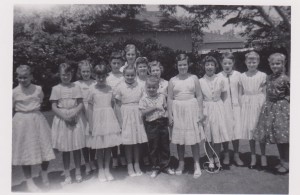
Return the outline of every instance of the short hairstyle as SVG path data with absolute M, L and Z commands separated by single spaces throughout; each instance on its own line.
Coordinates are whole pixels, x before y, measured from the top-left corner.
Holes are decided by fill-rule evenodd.
M 77 79 L 82 79 L 81 71 L 82 67 L 89 67 L 92 75 L 93 68 L 91 64 L 88 60 L 83 60 L 79 62 L 78 65 L 77 71 L 76 75 Z
M 212 56 L 208 55 L 206 56 L 202 59 L 201 64 L 202 68 L 205 68 L 205 64 L 208 62 L 213 62 L 215 64 L 215 68 L 218 69 L 219 68 L 219 64 L 216 58 L 215 58 Z
M 119 51 L 114 51 L 116 52 L 112 52 L 110 56 L 109 61 L 110 63 L 113 59 L 117 59 L 122 61 L 123 64 L 124 60 L 122 53 Z
M 145 57 L 138 57 L 135 62 L 135 67 L 138 68 L 136 67 L 140 64 L 146 64 L 148 68 L 148 59 Z
M 123 56 L 125 60 L 126 58 L 126 53 L 132 49 L 135 51 L 136 55 L 136 57 L 139 57 L 140 56 L 140 52 L 139 51 L 134 44 L 127 44 L 124 49 L 122 53 L 123 53 Z
M 162 74 L 164 72 L 164 68 L 160 62 L 156 60 L 153 61 L 149 62 L 149 71 L 151 74 L 152 67 L 159 67 L 161 71 Z
M 71 66 L 67 63 L 63 63 L 59 65 L 59 73 L 61 73 L 61 71 L 65 71 L 65 73 L 73 73 L 73 70 Z
M 146 85 L 150 83 L 152 84 L 159 85 L 159 81 L 160 81 L 158 77 L 153 75 L 149 75 L 148 77 L 147 75 L 146 81 Z
M 235 63 L 235 58 L 233 54 L 234 53 L 227 52 L 225 53 L 223 53 L 221 57 L 222 61 L 225 59 L 230 59 L 234 62 L 232 63 Z
M 136 68 L 133 66 L 131 65 L 126 66 L 123 70 L 123 75 L 125 75 L 126 71 L 133 70 L 136 75 Z
M 30 66 L 28 65 L 21 65 L 17 67 L 16 72 L 18 74 L 25 73 L 23 72 L 30 74 L 32 74 L 32 71 Z
M 182 53 L 182 54 L 177 55 L 176 60 L 176 65 L 177 65 L 179 61 L 187 60 L 188 65 L 189 63 L 189 58 L 186 54 Z
M 245 54 L 245 60 L 250 59 L 255 59 L 260 60 L 260 57 L 258 53 L 254 51 L 251 51 Z
M 99 76 L 103 75 L 108 76 L 108 72 L 109 72 L 105 63 L 104 64 L 103 62 L 99 64 L 94 67 L 94 74 L 97 76 Z
M 278 58 L 283 61 L 284 65 L 286 61 L 286 56 L 284 54 L 280 53 L 274 53 L 270 55 L 268 59 L 269 63 L 270 62 L 275 58 Z

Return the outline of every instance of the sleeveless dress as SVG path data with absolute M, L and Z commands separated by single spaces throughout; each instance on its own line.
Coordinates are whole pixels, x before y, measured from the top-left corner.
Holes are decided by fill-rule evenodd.
M 204 137 L 203 127 L 198 125 L 199 117 L 199 105 L 197 100 L 195 97 L 195 82 L 194 75 L 190 75 L 187 79 L 182 80 L 177 76 L 174 77 L 169 81 L 173 84 L 174 88 L 173 87 L 174 99 L 172 105 L 173 119 L 174 121 L 172 133 L 171 140 L 172 144 L 187 145 L 193 145 L 200 142 Z
M 265 86 L 266 82 L 266 74 L 262 72 L 258 71 L 255 75 L 251 76 L 249 76 L 245 73 L 244 72 L 241 76 L 241 83 L 243 90 L 243 94 L 241 100 L 241 121 L 242 139 L 246 139 L 249 140 L 253 139 L 253 134 L 256 127 L 261 109 L 262 106 L 265 101 L 265 95 L 263 91 L 263 87 Z
M 86 128 L 85 124 L 87 123 L 85 118 L 83 112 L 79 112 L 75 120 L 75 124 L 71 125 L 67 124 L 64 120 L 55 115 L 53 120 L 52 127 L 52 141 L 53 147 L 61 151 L 66 152 L 81 149 L 86 146 L 85 141 L 85 136 Z M 51 101 L 58 101 L 57 106 L 60 110 L 62 112 L 66 115 L 70 113 L 70 109 L 74 108 L 78 105 L 77 100 L 83 98 L 81 90 L 78 86 L 71 82 L 70 86 L 64 86 L 60 84 L 53 86 L 50 98 Z
M 285 143 L 289 143 L 289 132 L 290 110 L 290 105 L 289 101 L 290 91 L 290 82 L 288 76 L 282 73 L 280 74 L 273 74 L 267 77 L 266 88 L 266 101 L 263 105 L 260 114 L 257 126 L 254 133 L 254 139 L 260 142 L 268 143 L 272 144 Z
M 113 96 L 112 88 L 109 86 L 103 89 L 98 88 L 97 85 L 91 87 L 88 99 L 89 103 L 93 108 L 92 112 L 93 114 L 92 119 L 92 123 L 90 126 L 92 134 L 91 141 L 91 148 L 96 149 L 107 148 L 116 146 L 120 145 L 122 141 L 121 136 L 121 130 L 111 104 L 112 102 L 112 94 Z
M 90 82 L 82 81 L 84 80 L 80 80 L 75 82 L 74 83 L 80 87 L 83 97 L 83 102 L 84 106 L 83 113 L 84 111 L 85 120 L 83 120 L 85 127 L 85 137 L 86 147 L 90 147 L 90 143 L 91 135 L 89 134 L 88 119 L 87 111 L 88 109 L 88 99 L 89 91 L 90 87 L 95 85 L 96 83 L 96 81 L 94 80 L 90 80 Z
M 223 98 L 225 109 L 226 122 L 229 135 L 230 141 L 233 140 L 241 139 L 243 138 L 243 134 L 241 128 L 241 119 L 240 104 L 238 98 L 239 94 L 238 93 L 240 82 L 240 78 L 241 74 L 237 71 L 232 71 L 232 73 L 228 76 L 225 72 L 221 72 L 217 75 L 223 80 L 224 80 L 225 88 L 225 94 Z
M 140 143 L 144 143 L 148 141 L 143 122 L 141 113 L 139 109 L 139 101 L 143 94 L 143 90 L 141 86 L 136 82 L 130 85 L 123 81 L 116 87 L 116 93 L 115 98 L 122 102 L 121 111 L 122 121 L 122 144 L 127 145 L 137 144 Z
M 230 140 L 229 138 L 228 131 L 226 126 L 225 109 L 224 104 L 221 98 L 221 94 L 224 90 L 224 81 L 216 75 L 209 77 L 205 74 L 204 77 L 199 80 L 203 97 L 203 113 L 206 118 L 204 124 L 204 131 L 208 142 L 219 143 L 225 142 Z
M 20 85 L 13 89 L 13 105 L 16 112 L 13 118 L 12 123 L 12 165 L 31 165 L 40 164 L 44 161 L 49 161 L 55 158 L 52 147 L 51 140 L 51 130 L 47 121 L 44 116 L 40 111 L 40 106 L 44 96 L 41 87 L 36 85 L 31 84 L 28 88 L 25 88 Z

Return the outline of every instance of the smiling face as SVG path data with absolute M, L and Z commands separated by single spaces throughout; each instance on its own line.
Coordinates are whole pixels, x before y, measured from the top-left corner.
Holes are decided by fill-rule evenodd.
M 28 71 L 22 71 L 18 73 L 17 78 L 18 81 L 20 85 L 24 87 L 28 87 L 31 84 L 32 76 Z
M 187 60 L 181 60 L 183 61 L 178 61 L 177 65 L 177 69 L 178 69 L 180 75 L 183 75 L 187 73 L 188 71 L 188 64 Z
M 135 49 L 129 49 L 126 53 L 126 57 L 127 63 L 133 65 L 135 61 L 137 56 L 136 57 L 136 53 Z
M 151 75 L 158 76 L 156 77 L 161 78 L 161 68 L 158 66 L 152 66 L 151 69 Z
M 232 72 L 234 63 L 233 60 L 228 58 L 224 58 L 222 61 L 222 67 L 224 72 L 227 73 L 227 74 Z
M 209 61 L 205 63 L 205 71 L 207 76 L 211 76 L 215 74 L 216 68 L 215 64 L 216 63 L 212 62 Z
M 139 76 L 146 76 L 147 74 L 148 69 L 147 64 L 143 63 L 141 63 L 137 65 L 137 71 Z
M 89 66 L 82 66 L 80 70 L 80 74 L 81 74 L 83 80 L 88 81 L 90 79 L 91 75 L 91 71 Z
M 282 58 L 278 57 L 273 57 L 269 62 L 270 67 L 273 73 L 275 74 L 283 72 L 284 68 L 284 60 L 283 62 Z
M 72 77 L 72 73 L 70 72 L 64 72 L 66 71 L 62 69 L 60 72 L 60 78 L 62 83 L 65 84 L 69 84 L 71 81 Z
M 103 75 L 99 74 L 101 75 L 96 75 L 96 79 L 98 87 L 99 86 L 104 86 L 106 82 L 106 79 L 107 75 L 103 74 L 105 75 L 101 74 Z
M 149 96 L 154 97 L 157 95 L 157 91 L 159 87 L 159 84 L 157 83 L 150 82 L 146 82 L 146 91 Z
M 259 60 L 256 58 L 247 58 L 245 62 L 246 65 L 248 69 L 248 71 L 253 72 L 255 72 L 259 64 Z
M 135 82 L 136 73 L 135 73 L 134 69 L 128 69 L 130 70 L 126 70 L 124 73 L 124 75 L 125 81 L 129 84 L 131 84 Z
M 113 73 L 118 73 L 120 68 L 122 65 L 122 60 L 120 59 L 112 59 L 110 63 L 111 68 Z

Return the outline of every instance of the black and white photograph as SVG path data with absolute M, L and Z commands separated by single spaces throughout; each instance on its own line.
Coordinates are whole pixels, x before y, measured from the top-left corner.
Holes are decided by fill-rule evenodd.
M 296 93 L 295 72 L 298 61 L 294 60 L 297 54 L 292 45 L 292 29 L 296 27 L 292 13 L 297 11 L 290 2 L 259 4 L 244 4 L 242 0 L 238 4 L 181 2 L 148 4 L 143 2 L 131 4 L 124 2 L 109 4 L 111 2 L 50 4 L 40 3 L 13 3 L 10 10 L 12 19 L 8 22 L 12 29 L 10 34 L 11 46 L 6 48 L 11 54 L 10 64 L 4 64 L 11 69 L 8 73 L 9 82 L 0 81 L 9 89 L 4 93 L 10 101 L 5 112 L 8 118 L 9 128 L 5 127 L 3 139 L 10 143 L 5 145 L 5 168 L 9 175 L 4 178 L 10 193 L 138 193 L 197 194 L 291 194 L 291 178 L 295 179 L 296 163 L 294 159 L 297 155 L 295 141 L 295 126 L 291 126 L 291 119 L 296 122 L 290 111 L 298 100 L 290 95 Z

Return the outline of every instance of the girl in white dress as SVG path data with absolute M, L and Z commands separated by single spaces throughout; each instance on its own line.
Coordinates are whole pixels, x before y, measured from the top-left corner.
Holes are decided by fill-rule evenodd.
M 85 132 L 86 124 L 84 115 L 82 111 L 83 107 L 83 96 L 80 87 L 71 82 L 72 76 L 72 70 L 69 64 L 64 63 L 59 65 L 59 70 L 61 83 L 53 87 L 51 93 L 50 100 L 52 103 L 52 109 L 55 115 L 53 120 L 52 127 L 52 143 L 54 148 L 62 152 L 63 159 L 65 180 L 62 185 L 70 184 L 72 181 L 70 174 L 70 152 L 73 152 L 74 162 L 76 170 L 75 171 L 75 178 L 76 182 L 82 182 L 82 178 L 80 169 L 81 161 L 81 149 L 85 147 Z
M 161 93 L 167 97 L 167 91 L 168 85 L 168 81 L 164 80 L 165 79 L 161 78 L 161 74 L 163 73 L 164 69 L 160 62 L 156 60 L 149 63 L 150 70 L 150 74 L 153 75 L 157 76 L 159 79 L 159 84 L 158 93 Z
M 88 110 L 88 100 L 87 100 L 89 89 L 92 86 L 96 84 L 96 81 L 91 77 L 92 75 L 92 66 L 89 61 L 85 60 L 83 60 L 79 62 L 77 71 L 77 75 L 76 75 L 78 79 L 79 80 L 74 83 L 79 86 L 82 92 L 83 98 L 83 105 L 84 105 L 83 109 L 84 115 L 87 119 L 83 121 L 86 122 L 88 121 L 87 108 Z M 85 169 L 86 175 L 90 175 L 92 171 L 96 169 L 95 162 L 96 164 L 95 156 L 96 150 L 92 150 L 90 147 L 90 143 L 91 135 L 90 136 L 88 129 L 90 128 L 85 128 L 86 130 L 85 135 L 86 141 L 86 145 L 87 146 L 82 149 L 82 153 L 86 164 L 85 163 L 86 171 Z M 84 124 L 87 125 L 89 124 Z
M 17 74 L 17 78 L 19 85 L 13 89 L 13 102 L 14 114 L 12 122 L 12 165 L 17 166 L 21 165 L 25 176 L 28 190 L 32 192 L 39 191 L 39 189 L 35 184 L 32 178 L 31 167 L 32 165 L 41 164 L 42 172 L 41 172 L 43 184 L 49 186 L 48 174 L 47 172 L 49 161 L 55 158 L 52 147 L 51 140 L 51 131 L 47 121 L 40 111 L 40 106 L 43 100 L 44 95 L 41 87 L 36 85 L 31 84 L 32 76 L 30 67 L 27 65 L 20 65 L 16 70 Z
M 185 145 L 191 145 L 194 161 L 194 178 L 197 178 L 201 176 L 201 171 L 199 161 L 199 144 L 202 139 L 204 139 L 204 134 L 202 126 L 199 124 L 204 120 L 203 113 L 203 102 L 202 95 L 198 78 L 194 75 L 188 73 L 189 63 L 189 58 L 184 54 L 180 54 L 176 59 L 177 63 L 176 64 L 179 74 L 171 79 L 169 82 L 168 91 L 168 101 L 169 125 L 173 127 L 171 139 L 171 143 L 177 144 L 177 148 L 179 160 L 179 165 L 175 172 L 177 175 L 181 175 L 183 171 L 184 167 L 184 150 Z
M 117 146 L 121 144 L 121 130 L 113 109 L 112 107 L 114 102 L 113 99 L 113 91 L 111 87 L 106 83 L 106 78 L 108 75 L 108 71 L 105 64 L 96 65 L 94 69 L 95 77 L 96 75 L 97 84 L 91 87 L 88 99 L 89 103 L 89 118 L 90 130 L 92 134 L 91 141 L 91 148 L 97 150 L 97 156 L 99 171 L 98 178 L 100 182 L 109 181 L 114 179 L 110 172 L 109 165 L 110 167 L 111 149 L 112 147 Z
M 134 66 L 135 68 L 135 64 L 136 58 L 140 56 L 140 52 L 139 51 L 134 44 L 127 44 L 124 49 L 123 52 L 123 56 L 126 61 L 124 65 L 120 69 L 121 72 L 123 72 L 124 68 L 130 65 L 130 66 Z
M 245 55 L 245 64 L 247 65 L 248 71 L 242 74 L 241 77 L 242 96 L 241 101 L 241 129 L 243 133 L 243 139 L 249 140 L 250 147 L 251 153 L 251 162 L 248 168 L 253 169 L 258 168 L 256 164 L 256 160 L 255 141 L 253 138 L 253 134 L 255 129 L 258 122 L 259 116 L 262 106 L 265 101 L 266 97 L 266 79 L 267 75 L 264 73 L 257 70 L 258 64 L 259 66 L 260 57 L 257 52 L 252 51 Z M 267 166 L 266 162 L 265 149 L 265 143 L 260 143 L 261 151 L 261 166 Z
M 115 98 L 117 103 L 117 111 L 122 114 L 117 114 L 120 125 L 122 128 L 122 142 L 125 147 L 125 153 L 126 155 L 128 172 L 129 176 L 138 176 L 142 175 L 142 171 L 140 170 L 139 159 L 139 145 L 148 141 L 143 122 L 141 114 L 139 110 L 139 101 L 143 94 L 143 90 L 141 86 L 136 82 L 136 71 L 134 67 L 128 66 L 123 70 L 124 80 L 117 86 Z M 134 166 L 132 161 L 134 157 Z
M 116 87 L 124 78 L 122 73 L 120 70 L 120 69 L 123 64 L 123 60 L 122 53 L 120 52 L 112 52 L 110 58 L 109 62 L 110 62 L 111 71 L 108 76 L 106 80 L 107 85 L 108 85 L 113 89 L 113 93 L 115 91 Z M 112 168 L 116 168 L 119 164 L 118 163 L 118 148 L 120 151 L 120 158 L 121 164 L 122 166 L 126 166 L 125 153 L 123 144 L 118 147 L 118 146 L 112 148 Z M 114 108 L 115 110 L 115 105 Z
M 203 112 L 205 117 L 204 126 L 204 130 L 206 137 L 206 148 L 208 152 L 209 158 L 210 163 L 208 169 L 213 172 L 215 168 L 214 162 L 218 168 L 222 168 L 219 160 L 221 145 L 221 143 L 229 141 L 229 137 L 227 127 L 226 128 L 225 109 L 224 104 L 221 98 L 221 94 L 225 91 L 224 89 L 225 85 L 223 80 L 214 73 L 219 66 L 217 61 L 214 57 L 210 56 L 206 56 L 201 63 L 204 67 L 206 73 L 203 78 L 199 80 L 203 97 Z M 213 152 L 208 144 L 210 142 L 218 158 L 215 156 L 213 159 Z
M 221 64 L 222 64 L 223 71 L 217 75 L 224 80 L 226 92 L 222 98 L 225 106 L 226 118 L 226 122 L 231 142 L 232 141 L 234 153 L 234 162 L 236 166 L 242 166 L 245 164 L 241 160 L 239 156 L 239 139 L 243 139 L 242 132 L 240 123 L 241 121 L 240 114 L 240 98 L 241 94 L 240 85 L 240 78 L 241 74 L 237 71 L 233 70 L 233 68 L 235 61 L 234 55 L 231 53 L 223 53 L 222 58 Z M 227 168 L 230 164 L 229 149 L 229 143 L 224 141 L 223 146 L 224 150 L 224 154 L 223 165 Z

